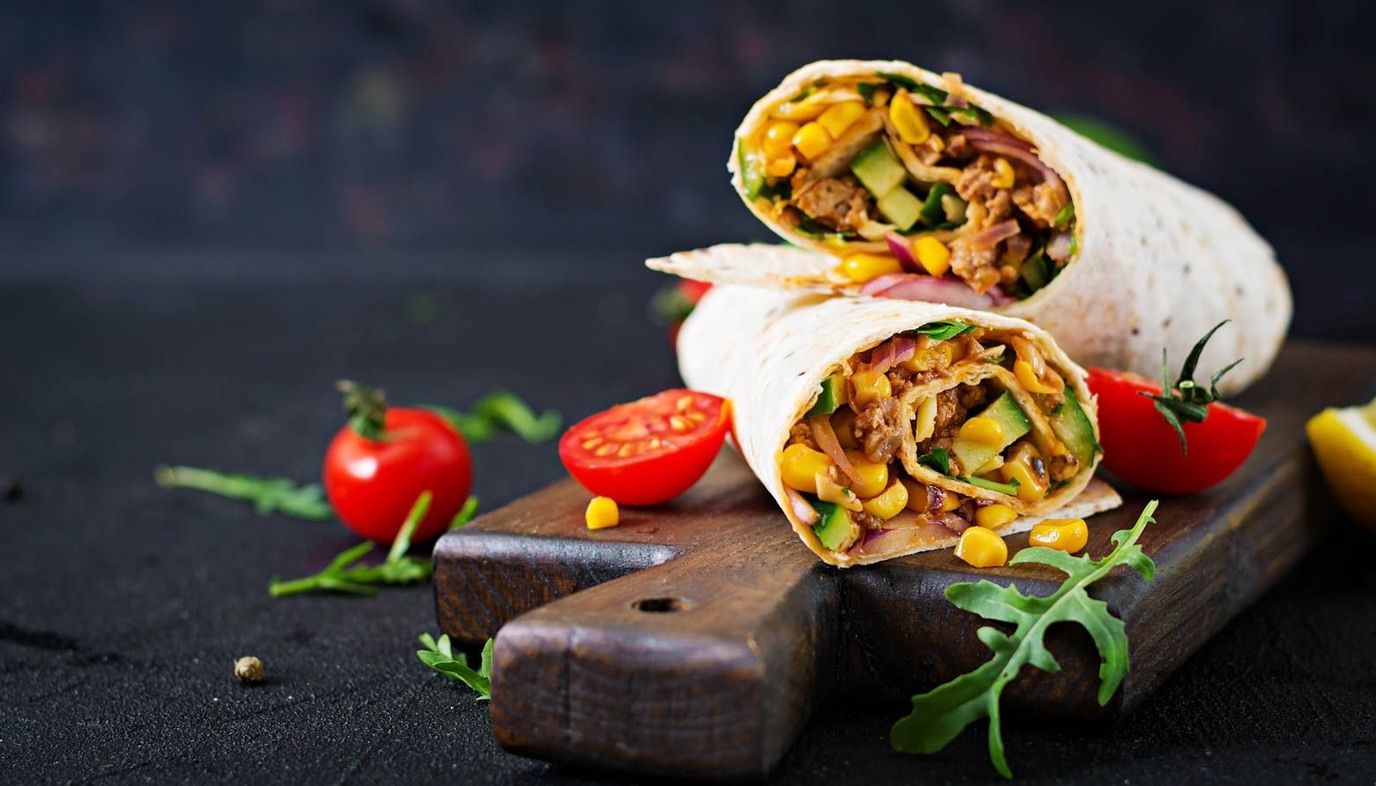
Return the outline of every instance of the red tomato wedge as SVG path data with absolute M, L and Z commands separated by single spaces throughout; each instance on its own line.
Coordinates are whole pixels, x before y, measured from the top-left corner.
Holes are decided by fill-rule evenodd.
M 683 389 L 672 389 L 633 402 L 618 405 L 580 421 L 565 433 L 559 444 L 560 458 L 572 476 L 589 491 L 627 505 L 652 505 L 667 501 L 686 491 L 702 477 L 721 448 L 730 424 L 729 402 L 715 395 Z
M 1266 427 L 1265 419 L 1240 409 L 1215 402 L 1208 405 L 1208 413 L 1202 423 L 1186 422 L 1182 424 L 1188 447 L 1188 453 L 1182 453 L 1179 436 L 1156 409 L 1153 401 L 1139 393 L 1161 394 L 1161 384 L 1133 373 L 1091 367 L 1088 372 L 1087 384 L 1096 396 L 1105 468 L 1119 478 L 1140 488 L 1160 493 L 1187 494 L 1204 490 L 1218 484 L 1234 473 L 1250 455 Z

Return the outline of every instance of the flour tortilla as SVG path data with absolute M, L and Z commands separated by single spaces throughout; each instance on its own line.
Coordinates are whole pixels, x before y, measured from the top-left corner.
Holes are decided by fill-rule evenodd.
M 954 545 L 958 537 L 941 528 L 892 553 L 833 553 L 821 545 L 810 527 L 794 513 L 780 476 L 777 458 L 787 441 L 790 430 L 815 401 L 823 377 L 856 352 L 876 346 L 892 336 L 938 320 L 958 320 L 988 328 L 1026 331 L 1047 360 L 1072 386 L 1097 432 L 1096 403 L 1084 383 L 1084 372 L 1061 351 L 1047 333 L 1026 322 L 1005 316 L 939 305 L 884 299 L 839 298 L 748 287 L 718 286 L 707 293 L 682 328 L 678 342 L 679 370 L 689 387 L 729 398 L 733 402 L 735 446 L 779 505 L 802 540 L 827 563 L 845 567 Z M 1005 535 L 1024 531 L 1046 517 L 1083 517 L 1118 506 L 1122 501 L 1112 489 L 1083 470 L 1065 486 L 1025 509 L 1026 513 L 999 531 Z M 935 482 L 969 496 L 998 497 L 993 493 L 933 473 L 922 482 Z M 883 538 L 907 537 L 902 529 Z
M 1205 378 L 1239 356 L 1246 359 L 1218 385 L 1223 394 L 1237 393 L 1266 372 L 1279 350 L 1291 320 L 1292 302 L 1287 280 L 1271 248 L 1232 207 L 1208 193 L 1107 150 L 1039 112 L 900 61 L 820 61 L 797 70 L 753 106 L 736 132 L 736 138 L 753 138 L 767 125 L 770 112 L 818 79 L 892 73 L 959 94 L 987 110 L 1037 149 L 1039 157 L 1065 180 L 1076 208 L 1078 253 L 1050 284 L 1024 300 L 991 310 L 1030 321 L 1049 331 L 1072 358 L 1081 364 L 1127 369 L 1158 379 L 1163 346 L 1177 365 L 1206 330 L 1225 318 L 1234 322 L 1215 336 L 1204 353 L 1198 378 Z M 781 226 L 747 198 L 734 149 L 728 165 L 735 187 L 752 211 L 784 240 L 824 254 L 812 255 L 785 246 L 723 246 L 648 261 L 650 267 L 693 279 L 825 292 L 858 291 L 825 281 L 824 271 L 836 265 L 835 248 Z

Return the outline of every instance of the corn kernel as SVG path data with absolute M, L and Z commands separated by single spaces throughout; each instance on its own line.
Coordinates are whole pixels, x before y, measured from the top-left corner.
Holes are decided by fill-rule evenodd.
M 615 527 L 619 524 L 619 510 L 616 502 L 609 497 L 597 496 L 590 501 L 585 512 L 585 518 L 587 529 L 594 530 Z
M 872 95 L 870 103 L 872 107 L 882 108 L 887 106 L 891 95 L 889 90 L 885 89 L 876 89 Z
M 880 494 L 864 502 L 862 506 L 865 511 L 884 520 L 891 519 L 904 509 L 908 502 L 909 494 L 904 484 L 895 480 Z
M 844 101 L 831 106 L 818 117 L 816 122 L 826 129 L 833 139 L 839 139 L 849 127 L 865 113 L 865 105 L 860 101 Z
M 919 340 L 916 352 L 911 360 L 900 362 L 900 366 L 914 373 L 943 369 L 955 360 L 956 346 L 950 342 L 933 342 L 928 336 L 922 336 Z
M 1029 538 L 1030 545 L 1046 547 L 1072 553 L 1082 550 L 1086 546 L 1088 536 L 1086 522 L 1081 518 L 1074 519 L 1047 519 L 1032 528 Z
M 770 124 L 766 130 L 762 140 L 762 147 L 768 158 L 779 158 L 786 154 L 791 154 L 792 138 L 799 129 L 799 124 L 788 121 L 779 121 Z
M 786 102 L 780 105 L 771 113 L 773 117 L 784 120 L 802 122 L 815 119 L 827 108 L 827 104 L 822 102 L 820 93 L 816 93 L 802 100 Z
M 989 182 L 994 188 L 1003 189 L 1012 188 L 1015 182 L 1015 173 L 1010 163 L 1002 157 L 997 157 L 994 162 L 994 166 L 995 174 Z
M 918 513 L 926 513 L 929 499 L 926 485 L 910 478 L 899 478 L 907 493 L 906 509 Z
M 902 266 L 895 257 L 872 254 L 855 254 L 845 258 L 841 266 L 842 273 L 856 283 L 864 283 L 883 275 L 903 272 Z
M 988 445 L 993 445 L 1001 443 L 1005 436 L 1005 431 L 999 423 L 991 418 L 980 416 L 969 418 L 960 428 L 959 434 L 961 438 Z
M 889 107 L 889 117 L 902 140 L 909 144 L 920 144 L 926 141 L 930 134 L 930 127 L 924 112 L 915 105 L 906 93 L 901 92 L 893 97 Z
M 1039 379 L 1030 363 L 1024 360 L 1019 359 L 1014 362 L 1014 375 L 1027 391 L 1034 393 L 1045 394 L 1060 392 L 1059 389 Z
M 832 140 L 825 128 L 816 122 L 809 122 L 800 128 L 791 139 L 794 148 L 806 158 L 810 160 L 820 155 L 830 147 Z
M 786 485 L 797 490 L 815 494 L 816 485 L 815 475 L 827 473 L 833 464 L 829 457 L 800 443 L 794 443 L 785 448 L 780 457 L 780 466 L 781 478 Z
M 774 177 L 787 177 L 792 174 L 797 164 L 797 160 L 795 156 L 788 154 L 781 157 L 769 161 L 766 165 L 765 170 L 767 176 Z
M 961 535 L 955 550 L 955 555 L 972 566 L 979 568 L 996 567 L 1004 565 L 1007 559 L 1007 545 L 998 534 L 981 526 L 973 526 L 966 529 Z
M 883 373 L 875 371 L 863 371 L 853 374 L 850 381 L 853 387 L 852 401 L 857 406 L 862 408 L 873 401 L 890 398 L 892 394 L 892 387 L 887 377 Z
M 1000 504 L 993 504 L 978 508 L 975 512 L 975 523 L 979 526 L 994 530 L 1002 527 L 1016 519 L 1018 514 L 1011 507 Z
M 917 408 L 915 415 L 915 438 L 917 442 L 924 442 L 934 434 L 937 411 L 937 397 L 933 395 L 922 400 Z
M 959 507 L 964 501 L 960 495 L 950 491 L 946 491 L 942 503 L 940 507 L 943 512 L 948 512 L 953 511 Z
M 931 275 L 937 277 L 944 276 L 950 267 L 950 252 L 945 244 L 933 237 L 927 236 L 918 237 L 912 244 L 913 251 L 920 265 Z
M 843 406 L 837 410 L 831 419 L 831 425 L 841 447 L 845 449 L 856 449 L 860 447 L 859 442 L 855 439 L 854 426 L 857 413 L 848 407 Z
M 1025 441 L 1017 444 L 1005 458 L 1004 464 L 999 471 L 1003 481 L 1009 483 L 1017 481 L 1019 485 L 1017 492 L 1018 498 L 1025 501 L 1036 501 L 1045 497 L 1049 489 L 1049 482 L 1043 460 L 1034 446 Z
M 888 464 L 872 462 L 860 451 L 846 451 L 845 453 L 856 473 L 858 480 L 852 479 L 850 488 L 855 494 L 863 499 L 868 499 L 877 496 L 883 492 L 889 484 Z

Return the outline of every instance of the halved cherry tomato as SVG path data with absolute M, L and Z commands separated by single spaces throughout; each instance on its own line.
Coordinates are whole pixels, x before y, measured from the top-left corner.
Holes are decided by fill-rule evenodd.
M 324 465 L 324 484 L 329 499 L 340 519 L 358 535 L 382 543 L 392 543 L 418 497 L 427 490 L 433 493 L 430 508 L 413 535 L 413 542 L 423 542 L 441 534 L 466 502 L 472 485 L 472 461 L 466 440 L 443 418 L 428 410 L 386 406 L 380 397 L 367 402 L 374 407 L 370 427 L 358 428 L 358 416 L 335 436 L 326 453 Z
M 587 418 L 570 428 L 560 440 L 560 458 L 572 476 L 589 491 L 627 505 L 650 505 L 668 501 L 687 490 L 702 477 L 721 448 L 731 421 L 728 401 L 714 395 L 683 389 L 671 389 L 650 397 L 619 405 Z
M 1088 372 L 1087 382 L 1097 401 L 1104 467 L 1122 480 L 1149 491 L 1177 494 L 1195 493 L 1218 484 L 1235 472 L 1252 452 L 1266 426 L 1265 419 L 1240 409 L 1215 402 L 1208 405 L 1208 413 L 1202 423 L 1186 422 L 1182 424 L 1188 447 L 1188 453 L 1182 453 L 1179 436 L 1155 408 L 1154 401 L 1138 393 L 1161 394 L 1160 383 L 1132 373 L 1091 367 Z

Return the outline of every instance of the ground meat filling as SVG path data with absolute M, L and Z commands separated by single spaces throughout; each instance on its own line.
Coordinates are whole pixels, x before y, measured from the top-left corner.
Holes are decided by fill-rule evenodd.
M 868 459 L 876 463 L 888 463 L 898 454 L 907 425 L 905 421 L 900 423 L 898 399 L 890 398 L 873 402 L 864 408 L 855 418 L 854 435 Z
M 925 454 L 936 448 L 949 449 L 965 420 L 969 411 L 985 403 L 989 395 L 983 386 L 966 385 L 955 389 L 946 390 L 937 394 L 937 409 L 935 425 L 932 437 L 918 445 L 918 454 Z
M 853 175 L 846 175 L 839 178 L 829 178 L 802 183 L 794 194 L 794 204 L 805 214 L 819 224 L 837 231 L 854 231 L 867 222 L 870 195 Z

